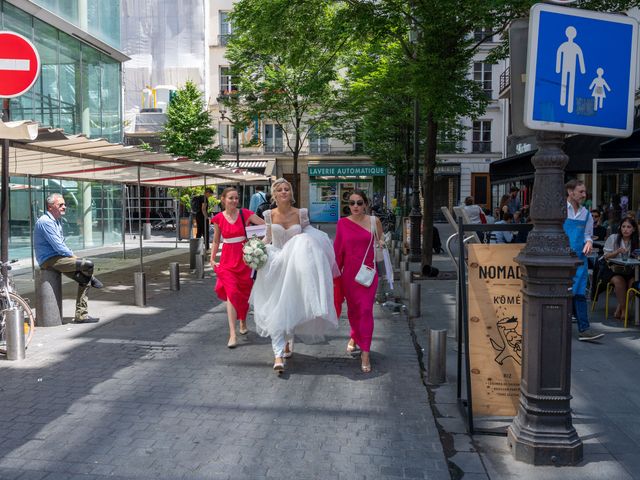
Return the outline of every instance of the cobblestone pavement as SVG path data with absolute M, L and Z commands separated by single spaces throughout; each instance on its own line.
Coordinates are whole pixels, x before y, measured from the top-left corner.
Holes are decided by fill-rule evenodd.
M 323 345 L 298 345 L 283 377 L 274 375 L 269 341 L 250 332 L 236 349 L 226 349 L 227 333 L 225 306 L 215 298 L 212 289 L 214 279 L 196 280 L 185 272 L 180 292 L 168 291 L 167 255 L 146 264 L 149 300 L 146 309 L 132 306 L 133 267 L 101 275 L 108 288 L 90 293 L 90 314 L 102 317 L 99 324 L 40 328 L 24 362 L 0 361 L 0 479 L 100 479 L 104 478 L 205 479 L 390 479 L 401 478 L 450 479 L 449 473 L 421 375 L 407 320 L 377 308 L 372 357 L 373 373 L 366 375 L 359 372 L 359 359 L 346 356 L 345 349 L 349 333 L 346 318 Z M 65 312 L 72 312 L 73 284 L 65 284 Z M 181 253 L 182 271 L 189 257 Z

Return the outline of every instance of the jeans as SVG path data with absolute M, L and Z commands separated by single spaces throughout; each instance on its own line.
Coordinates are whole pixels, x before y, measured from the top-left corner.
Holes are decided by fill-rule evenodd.
M 578 327 L 579 332 L 583 332 L 589 329 L 590 326 L 588 316 L 588 307 L 586 297 L 583 295 L 575 295 L 573 298 L 573 311 L 577 321 Z

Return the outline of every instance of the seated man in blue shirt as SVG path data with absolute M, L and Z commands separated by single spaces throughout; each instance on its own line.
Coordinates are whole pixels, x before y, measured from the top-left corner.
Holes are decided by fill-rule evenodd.
M 493 231 L 492 236 L 494 240 L 494 243 L 512 243 L 514 238 L 513 231 Z M 495 222 L 495 225 L 509 224 L 513 223 L 513 215 L 509 212 L 505 212 L 503 215 L 503 220 Z
M 98 322 L 99 318 L 91 317 L 88 313 L 87 292 L 90 286 L 97 288 L 102 288 L 103 284 L 93 276 L 94 264 L 89 260 L 75 257 L 65 243 L 60 218 L 66 213 L 66 205 L 63 196 L 55 192 L 47 197 L 47 210 L 36 222 L 34 233 L 34 246 L 36 258 L 41 269 L 49 269 L 58 271 L 78 282 L 78 289 L 74 323 L 93 323 Z

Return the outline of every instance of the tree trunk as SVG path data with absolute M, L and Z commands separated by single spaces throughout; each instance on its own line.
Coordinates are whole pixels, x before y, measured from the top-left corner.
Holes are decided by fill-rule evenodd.
M 438 124 L 434 120 L 432 113 L 427 113 L 427 125 L 426 138 L 427 142 L 425 155 L 423 183 L 423 227 L 422 250 L 422 266 L 424 271 L 425 264 L 431 266 L 433 253 L 433 225 L 435 170 L 436 165 L 437 139 Z

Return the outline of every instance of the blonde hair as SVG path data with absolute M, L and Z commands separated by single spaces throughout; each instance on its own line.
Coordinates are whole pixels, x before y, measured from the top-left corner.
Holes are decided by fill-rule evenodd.
M 224 208 L 226 208 L 225 201 L 226 197 L 230 192 L 235 191 L 237 194 L 237 189 L 236 187 L 230 186 L 231 187 L 226 187 L 222 192 L 220 196 L 220 200 L 221 204 Z
M 275 195 L 277 187 L 282 184 L 286 184 L 289 186 L 291 194 L 291 205 L 295 204 L 294 192 L 293 187 L 289 181 L 284 178 L 279 178 L 272 183 L 271 188 L 271 203 L 276 205 L 276 195 Z

